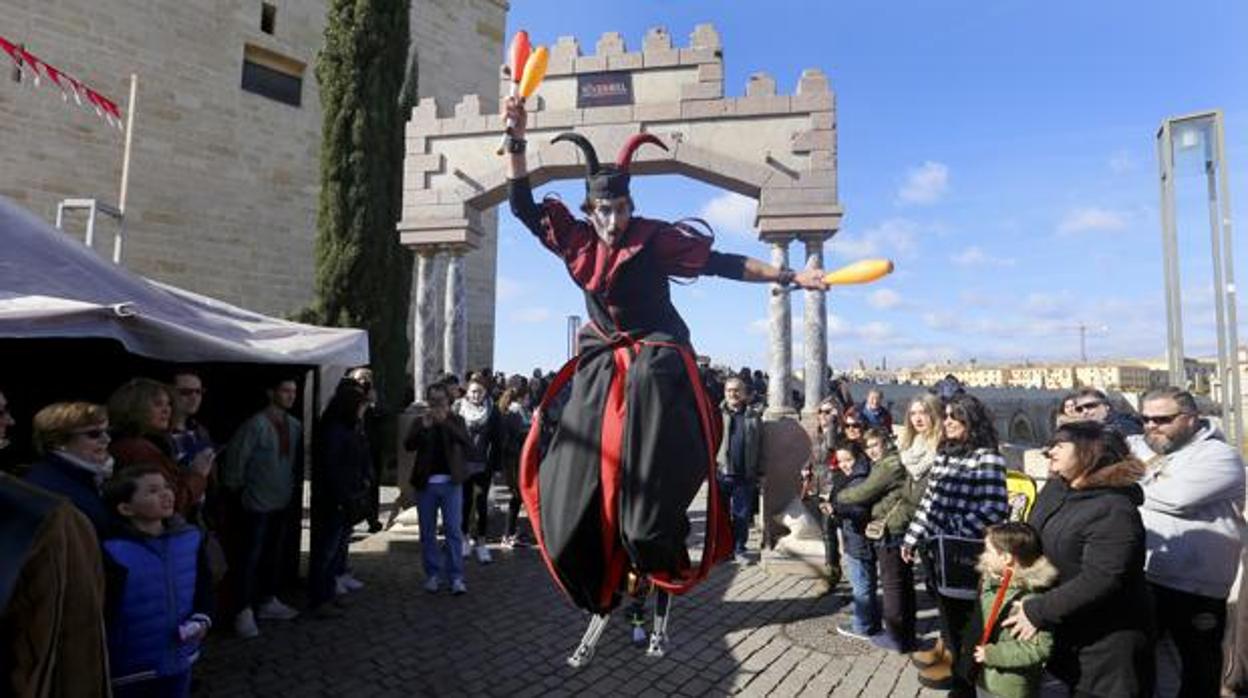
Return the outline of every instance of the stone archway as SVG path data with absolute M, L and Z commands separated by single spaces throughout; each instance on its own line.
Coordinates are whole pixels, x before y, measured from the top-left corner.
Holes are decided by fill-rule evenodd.
M 1011 418 L 1007 434 L 1008 442 L 1028 446 L 1034 446 L 1038 444 L 1037 433 L 1028 416 L 1022 412 L 1018 412 Z
M 552 48 L 547 77 L 530 104 L 529 165 L 533 185 L 582 175 L 581 155 L 576 148 L 547 145 L 551 136 L 571 129 L 586 135 L 602 153 L 614 153 L 629 136 L 642 130 L 657 134 L 671 150 L 641 149 L 632 171 L 638 174 L 680 174 L 759 200 L 755 226 L 761 240 L 769 245 L 771 263 L 789 267 L 789 245 L 800 240 L 804 246 L 803 267 L 822 268 L 824 243 L 838 231 L 843 213 L 837 197 L 835 101 L 826 76 L 816 68 L 803 71 L 793 95 L 777 95 L 775 80 L 763 72 L 751 75 L 743 97 L 724 96 L 722 44 L 713 25 L 698 25 L 687 47 L 675 47 L 663 28 L 648 30 L 641 51 L 629 52 L 618 32 L 603 34 L 593 55 L 582 55 L 575 39 L 563 36 Z M 402 242 L 417 254 L 414 290 L 413 351 L 416 394 L 438 368 L 462 375 L 466 365 L 484 365 L 492 356 L 493 307 L 472 320 L 464 296 L 464 257 L 470 254 L 496 254 L 490 242 L 496 223 L 492 210 L 507 197 L 504 163 L 494 152 L 504 124 L 497 114 L 498 97 L 466 96 L 448 112 L 433 99 L 424 99 L 413 111 L 407 129 L 403 218 L 397 226 Z M 826 359 L 826 312 L 823 292 L 805 292 L 806 403 L 812 410 L 823 396 Z M 771 376 L 792 375 L 791 301 L 787 291 L 770 294 Z M 607 80 L 624 87 L 624 103 L 593 107 L 578 102 L 578 92 L 591 80 Z M 786 381 L 772 380 L 768 402 L 775 417 L 792 412 Z M 473 357 L 467 346 L 469 322 L 488 324 L 491 342 L 474 342 Z M 500 68 L 500 94 L 510 85 Z M 439 313 L 438 288 L 446 289 Z

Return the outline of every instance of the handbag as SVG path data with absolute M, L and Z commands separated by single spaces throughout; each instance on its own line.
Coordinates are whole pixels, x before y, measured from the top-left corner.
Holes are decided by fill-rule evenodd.
M 886 522 L 903 502 L 905 498 L 899 498 L 890 509 L 883 517 L 875 519 L 867 523 L 864 529 L 864 536 L 868 539 L 874 541 L 881 540 L 887 534 Z
M 935 557 L 936 588 L 939 594 L 946 597 L 965 600 L 973 600 L 978 598 L 978 589 L 979 577 L 975 569 L 978 559 L 984 550 L 984 543 L 982 539 L 943 535 L 938 535 L 933 542 Z

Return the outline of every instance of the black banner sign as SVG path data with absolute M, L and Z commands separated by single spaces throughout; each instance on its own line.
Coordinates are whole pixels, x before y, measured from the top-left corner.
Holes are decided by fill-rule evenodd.
M 607 72 L 577 75 L 577 108 L 589 108 L 607 106 L 629 105 L 633 103 L 631 72 Z

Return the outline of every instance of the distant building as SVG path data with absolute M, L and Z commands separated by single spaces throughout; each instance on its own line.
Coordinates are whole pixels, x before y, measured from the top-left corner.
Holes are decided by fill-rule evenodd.
M 1062 390 L 1071 390 L 1088 387 L 1127 393 L 1141 393 L 1167 382 L 1169 375 L 1153 366 L 1158 362 L 1134 361 L 1089 363 L 1058 363 L 986 366 L 972 365 L 931 364 L 916 368 L 902 368 L 893 373 L 898 383 L 934 385 L 947 375 L 953 375 L 967 387 L 987 387 Z M 1206 376 L 1206 363 L 1188 359 L 1190 376 Z M 1243 382 L 1248 386 L 1248 371 Z

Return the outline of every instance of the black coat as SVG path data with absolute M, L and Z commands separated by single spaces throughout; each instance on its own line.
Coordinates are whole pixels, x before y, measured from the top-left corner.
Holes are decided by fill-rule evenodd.
M 314 453 L 311 487 L 311 505 L 314 515 L 336 510 L 346 511 L 351 519 L 362 513 L 358 509 L 371 484 L 372 464 L 369 442 L 362 428 L 327 420 L 322 426 Z
M 1058 586 L 1025 602 L 1025 614 L 1038 628 L 1054 632 L 1054 645 L 1048 669 L 1083 695 L 1122 697 L 1152 695 L 1153 678 L 1153 637 L 1149 597 L 1144 573 L 1145 535 L 1138 507 L 1143 501 L 1142 489 L 1135 483 L 1143 473 L 1143 464 L 1133 459 L 1097 470 L 1080 489 L 1074 489 L 1059 478 L 1051 478 L 1041 491 L 1028 522 L 1040 533 L 1045 556 L 1059 569 Z
M 55 454 L 49 454 L 43 460 L 32 465 L 25 478 L 28 483 L 67 498 L 90 520 L 96 532 L 97 538 L 101 541 L 112 533 L 115 521 L 101 495 L 93 474 L 71 463 Z

